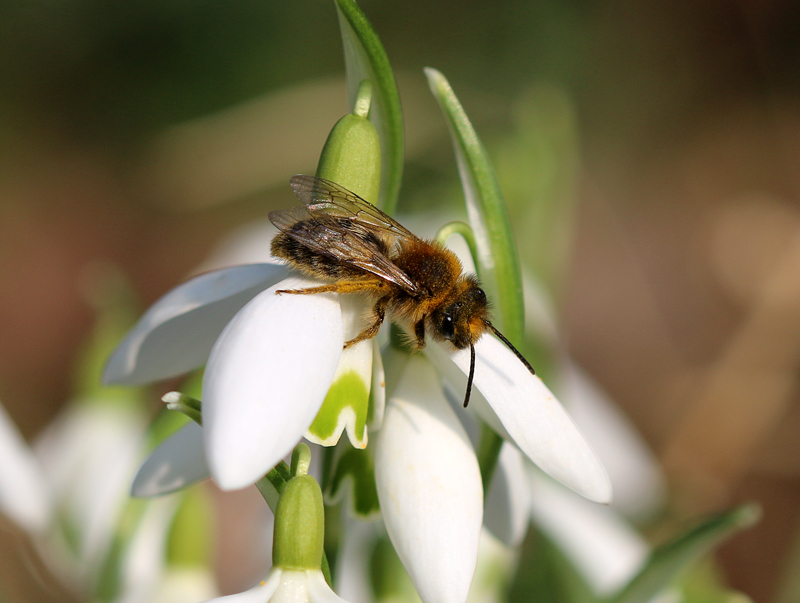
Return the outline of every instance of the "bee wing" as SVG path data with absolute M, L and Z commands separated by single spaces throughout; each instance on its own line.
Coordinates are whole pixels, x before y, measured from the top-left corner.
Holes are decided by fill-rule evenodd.
M 307 175 L 296 175 L 291 178 L 290 182 L 295 195 L 308 207 L 310 212 L 323 211 L 329 215 L 346 217 L 373 230 L 378 231 L 396 241 L 398 239 L 408 239 L 417 240 L 416 236 L 389 216 L 356 194 L 331 181 Z
M 293 189 L 297 179 L 302 178 L 311 182 L 297 195 L 308 205 L 270 212 L 269 217 L 272 223 L 285 234 L 314 252 L 346 265 L 356 267 L 397 285 L 412 293 L 416 293 L 418 288 L 405 272 L 398 267 L 385 255 L 386 239 L 380 234 L 388 234 L 392 245 L 406 231 L 403 227 L 356 195 L 327 181 L 304 176 L 292 178 Z M 389 226 L 396 225 L 401 231 L 387 230 L 386 219 Z M 381 222 L 374 223 L 372 216 Z M 415 237 L 409 231 L 408 236 Z

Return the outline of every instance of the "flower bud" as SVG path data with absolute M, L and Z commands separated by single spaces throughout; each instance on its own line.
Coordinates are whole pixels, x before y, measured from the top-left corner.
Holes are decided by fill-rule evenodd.
M 313 477 L 308 475 L 298 475 L 290 480 L 282 490 L 275 515 L 273 550 L 273 564 L 281 568 L 300 570 L 311 569 L 320 570 L 322 561 L 324 533 L 324 511 L 322 494 L 319 485 Z
M 380 184 L 381 161 L 379 136 L 368 116 L 372 95 L 372 86 L 368 80 L 364 80 L 361 84 L 353 113 L 344 116 L 334 126 L 323 148 L 316 173 L 318 177 L 333 181 L 358 195 L 373 204 L 377 204 Z

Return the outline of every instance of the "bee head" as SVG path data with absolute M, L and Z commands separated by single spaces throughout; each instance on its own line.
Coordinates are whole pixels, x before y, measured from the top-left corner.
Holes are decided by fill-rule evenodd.
M 432 319 L 437 332 L 443 338 L 451 342 L 457 349 L 465 349 L 474 343 L 486 330 L 486 318 L 488 314 L 488 302 L 485 294 L 473 277 L 465 276 L 460 279 L 454 289 L 454 294 L 439 308 L 432 315 Z

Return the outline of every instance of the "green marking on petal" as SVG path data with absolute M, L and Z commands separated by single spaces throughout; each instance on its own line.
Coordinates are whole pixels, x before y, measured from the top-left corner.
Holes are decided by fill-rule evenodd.
M 357 517 L 369 518 L 377 514 L 380 510 L 374 473 L 374 462 L 370 450 L 357 450 L 349 447 L 339 457 L 331 484 L 330 497 L 331 501 L 338 501 L 344 493 L 346 484 L 350 483 L 350 488 L 346 489 L 351 493 L 350 502 L 352 511 Z
M 369 408 L 369 385 L 355 370 L 349 370 L 337 376 L 334 381 L 317 416 L 306 434 L 306 438 L 315 443 L 326 446 L 331 446 L 337 443 L 342 432 L 346 428 L 348 436 L 354 447 L 361 448 L 366 447 L 367 441 L 366 425 Z

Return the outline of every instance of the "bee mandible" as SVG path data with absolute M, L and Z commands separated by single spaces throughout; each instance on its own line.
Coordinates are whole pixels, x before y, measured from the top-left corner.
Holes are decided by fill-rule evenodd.
M 420 239 L 396 221 L 354 193 L 331 181 L 304 175 L 291 177 L 292 190 L 305 205 L 270 212 L 269 219 L 281 231 L 271 240 L 272 255 L 304 273 L 330 283 L 309 288 L 277 291 L 278 294 L 365 293 L 374 300 L 372 323 L 354 338 L 344 343 L 344 349 L 376 336 L 387 314 L 408 332 L 412 348 L 417 351 L 425 347 L 427 334 L 437 341 L 447 340 L 458 349 L 470 349 L 471 358 L 464 407 L 469 404 L 475 365 L 475 344 L 487 330 L 497 336 L 534 375 L 534 370 L 524 357 L 491 323 L 487 298 L 476 277 L 462 272 L 462 265 L 455 254 L 436 241 Z

